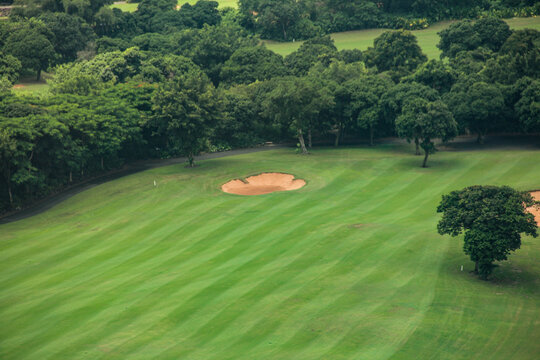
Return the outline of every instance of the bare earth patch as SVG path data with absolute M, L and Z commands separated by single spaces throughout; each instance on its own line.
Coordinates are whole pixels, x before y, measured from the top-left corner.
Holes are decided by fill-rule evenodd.
M 301 179 L 296 179 L 293 175 L 281 173 L 263 173 L 258 175 L 247 177 L 245 181 L 238 179 L 232 180 L 222 185 L 221 190 L 227 193 L 241 195 L 260 195 L 280 191 L 296 190 L 306 185 L 306 182 Z
M 534 206 L 527 208 L 527 211 L 531 213 L 535 216 L 535 220 L 538 226 L 540 226 L 540 205 L 536 206 Z M 536 200 L 539 201 L 540 201 L 540 191 L 534 191 L 536 192 L 531 192 L 532 197 Z

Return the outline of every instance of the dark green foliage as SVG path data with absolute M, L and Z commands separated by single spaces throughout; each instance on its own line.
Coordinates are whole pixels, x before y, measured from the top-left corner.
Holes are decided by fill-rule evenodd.
M 463 79 L 457 82 L 449 93 L 445 95 L 444 100 L 452 110 L 455 117 L 461 128 L 465 128 L 478 135 L 478 143 L 483 143 L 483 137 L 490 131 L 497 128 L 503 120 L 503 115 L 505 108 L 504 98 L 500 89 L 497 85 L 489 84 L 478 80 L 471 76 Z
M 19 60 L 13 56 L 0 52 L 0 78 L 5 78 L 11 85 L 18 80 L 21 69 L 21 64 Z
M 451 25 L 446 29 L 439 33 L 441 39 L 438 46 L 442 51 L 441 57 L 454 57 L 460 52 L 474 50 L 479 47 L 483 47 L 492 51 L 498 51 L 511 34 L 509 27 L 503 20 L 492 18 L 484 18 L 474 22 L 467 20 L 460 21 Z
M 437 138 L 445 142 L 449 141 L 457 135 L 457 125 L 451 113 L 448 108 L 443 102 L 439 100 L 431 102 L 421 98 L 416 98 L 406 102 L 401 113 L 396 120 L 397 135 L 410 141 L 415 140 L 424 151 L 425 155 L 423 160 L 422 167 L 426 167 L 429 154 L 434 153 L 436 149 L 433 140 Z
M 157 10 L 148 20 L 142 21 L 145 17 L 150 15 L 143 12 L 140 16 L 139 27 L 145 29 L 150 32 L 157 32 L 166 33 L 191 28 L 201 28 L 205 25 L 216 25 L 221 21 L 221 17 L 217 9 L 218 3 L 214 1 L 199 0 L 194 6 L 186 3 L 178 10 L 172 8 L 167 10 L 163 9 Z
M 450 66 L 460 74 L 467 75 L 476 74 L 485 68 L 486 62 L 491 59 L 496 55 L 493 52 L 484 48 L 477 48 L 479 49 L 468 51 L 462 51 L 458 53 L 454 58 L 450 58 L 449 62 Z
M 4 97 L 0 103 L 2 114 L 0 118 L 0 152 L 2 157 L 2 189 L 7 189 L 0 194 L 0 208 L 3 210 L 21 205 L 26 201 L 40 197 L 61 186 L 104 170 L 117 167 L 122 164 L 123 159 L 132 159 L 137 154 L 125 150 L 138 148 L 143 142 L 141 134 L 139 113 L 133 108 L 119 98 L 94 96 L 86 97 L 69 95 L 43 99 L 20 99 L 12 97 Z
M 341 50 L 338 55 L 339 59 L 339 60 L 343 61 L 348 64 L 350 63 L 362 61 L 364 60 L 363 52 L 357 49 L 352 49 L 350 50 Z
M 207 145 L 211 130 L 222 116 L 222 104 L 210 80 L 200 72 L 193 71 L 166 82 L 159 87 L 152 100 L 153 104 L 153 114 L 151 122 L 157 133 L 164 137 L 165 145 L 168 150 L 169 155 L 183 155 L 188 157 L 190 167 L 194 167 L 194 156 L 204 150 Z
M 242 86 L 234 87 L 223 93 L 224 109 L 224 116 L 217 124 L 212 135 L 212 143 L 217 149 L 240 148 L 252 146 L 259 144 L 267 140 L 272 140 L 274 135 L 274 130 L 270 121 L 265 121 L 267 118 L 259 116 L 260 108 L 256 101 L 256 88 L 260 83 L 247 86 Z
M 441 93 L 445 93 L 449 91 L 457 79 L 458 78 L 458 74 L 453 68 L 441 61 L 435 60 L 430 60 L 419 67 L 414 74 L 411 75 L 410 80 L 429 86 Z
M 151 19 L 157 15 L 163 13 L 170 11 L 173 11 L 177 3 L 177 0 L 143 0 L 139 3 L 136 14 L 138 26 L 147 31 L 151 31 Z
M 226 61 L 221 70 L 220 78 L 222 83 L 226 85 L 239 84 L 248 84 L 257 81 L 262 81 L 270 79 L 274 77 L 287 75 L 288 71 L 284 64 L 283 59 L 281 56 L 263 47 L 244 47 L 237 50 L 233 53 L 229 60 Z
M 444 213 L 437 226 L 439 233 L 457 236 L 465 231 L 464 244 L 464 251 L 476 264 L 476 271 L 485 279 L 491 274 L 494 261 L 506 260 L 510 253 L 521 247 L 521 233 L 537 237 L 537 227 L 533 215 L 527 212 L 525 208 L 531 206 L 535 203 L 530 194 L 518 191 L 506 186 L 499 187 L 493 186 L 471 186 L 458 191 L 454 191 L 444 196 L 436 211 Z
M 328 35 L 324 37 L 317 37 L 304 42 L 299 48 L 298 50 L 292 53 L 285 58 L 285 63 L 293 75 L 298 76 L 302 76 L 306 75 L 311 67 L 318 62 L 328 65 L 330 64 L 332 60 L 338 58 L 338 53 L 333 41 Z
M 252 16 L 257 19 L 253 22 L 264 38 L 273 38 L 287 41 L 292 39 L 298 34 L 290 34 L 291 30 L 301 19 L 301 4 L 294 0 L 262 0 L 258 1 L 240 1 L 240 7 L 245 14 L 250 17 Z
M 73 0 L 22 0 L 16 2 L 19 4 L 23 4 L 25 6 L 16 7 L 12 8 L 11 17 L 24 17 L 28 18 L 32 17 L 36 17 L 45 12 L 58 13 L 63 13 L 80 17 L 90 24 L 93 20 L 96 13 L 106 5 L 113 3 L 113 0 L 89 0 L 85 1 Z
M 332 94 L 326 89 L 322 87 L 320 82 L 314 81 L 308 78 L 290 77 L 275 79 L 271 82 L 272 90 L 266 96 L 264 103 L 264 110 L 267 117 L 272 118 L 279 124 L 283 125 L 296 133 L 303 154 L 309 153 L 305 143 L 304 134 L 309 132 L 314 126 L 314 122 L 318 120 L 318 115 L 323 108 L 327 106 L 331 106 L 333 102 Z
M 382 96 L 381 101 L 386 121 L 393 130 L 397 117 L 401 114 L 406 103 L 419 98 L 431 102 L 441 99 L 438 92 L 432 88 L 425 85 L 413 82 L 403 82 L 393 87 L 389 88 L 387 92 Z M 418 142 L 416 142 L 417 146 L 416 150 L 418 155 L 419 147 Z
M 112 9 L 107 7 L 103 7 L 95 14 L 93 28 L 95 32 L 98 36 L 121 37 L 130 37 L 136 35 L 140 32 L 137 21 L 138 19 L 136 13 L 123 12 L 117 8 Z
M 12 55 L 20 61 L 23 69 L 31 70 L 37 72 L 37 79 L 40 80 L 41 71 L 47 69 L 56 56 L 53 46 L 47 37 L 36 27 L 25 26 L 16 30 L 12 34 L 7 37 L 3 51 L 8 54 Z
M 526 131 L 533 132 L 540 132 L 540 80 L 533 80 L 530 84 L 520 95 L 520 99 L 515 106 L 516 113 L 518 114 L 521 128 Z
M 96 43 L 96 50 L 97 54 L 100 54 L 108 52 L 119 51 L 123 51 L 130 47 L 129 42 L 123 39 L 119 38 L 111 38 L 107 36 L 103 36 L 96 40 L 95 45 Z M 143 49 L 146 50 L 148 49 Z
M 77 52 L 84 49 L 88 41 L 93 40 L 95 35 L 89 25 L 83 21 L 80 17 L 70 15 L 63 13 L 45 13 L 39 17 L 50 31 L 53 35 L 51 41 L 55 51 L 58 55 L 57 62 L 62 63 L 73 61 L 77 58 Z
M 385 118 L 383 108 L 382 97 L 393 85 L 390 79 L 375 75 L 364 75 L 348 81 L 343 85 L 345 90 L 349 95 L 350 103 L 346 110 L 348 116 L 355 127 L 368 131 L 370 145 L 374 145 L 374 139 L 376 132 L 383 132 L 388 126 L 384 122 Z
M 174 48 L 173 43 L 174 37 L 156 33 L 146 33 L 135 37 L 132 40 L 133 45 L 138 47 L 140 50 L 147 51 L 159 52 L 164 54 L 172 52 Z
M 442 52 L 441 57 L 454 57 L 458 52 L 473 50 L 477 48 L 481 45 L 481 38 L 474 30 L 472 21 L 468 20 L 464 20 L 453 24 L 439 33 L 441 39 L 438 45 L 437 45 Z
M 319 62 L 311 68 L 308 76 L 318 82 L 329 91 L 333 98 L 333 106 L 321 109 L 321 113 L 317 125 L 318 130 L 323 133 L 331 133 L 335 135 L 334 145 L 338 146 L 343 137 L 345 132 L 350 132 L 357 129 L 357 124 L 358 113 L 355 113 L 353 119 L 353 96 L 352 91 L 355 88 L 354 83 L 361 77 L 366 75 L 367 71 L 363 63 L 358 62 L 347 64 L 344 62 L 333 60 L 328 67 Z
M 201 28 L 205 25 L 217 25 L 221 21 L 221 17 L 218 8 L 218 2 L 216 1 L 199 0 L 193 5 L 186 3 L 180 7 L 179 13 L 183 19 L 186 27 L 195 28 Z
M 482 46 L 491 50 L 497 52 L 509 37 L 512 33 L 507 23 L 503 20 L 491 17 L 483 18 L 476 21 L 473 26 L 473 29 L 480 39 Z
M 175 54 L 186 56 L 191 59 L 205 72 L 215 85 L 219 84 L 219 76 L 223 65 L 231 56 L 236 50 L 242 47 L 254 46 L 258 44 L 258 39 L 248 36 L 245 30 L 236 25 L 219 25 L 217 26 L 206 26 L 201 29 L 186 30 L 171 35 L 171 45 Z
M 529 29 L 515 31 L 504 43 L 496 57 L 488 59 L 482 71 L 482 75 L 491 82 L 496 82 L 509 85 L 514 83 L 521 78 L 526 77 L 536 78 L 540 77 L 540 31 Z
M 414 71 L 418 66 L 427 61 L 427 57 L 422 51 L 418 44 L 415 36 L 410 31 L 390 31 L 382 34 L 374 40 L 374 47 L 368 50 L 368 63 L 376 66 L 379 72 L 388 71 L 402 72 L 406 73 Z

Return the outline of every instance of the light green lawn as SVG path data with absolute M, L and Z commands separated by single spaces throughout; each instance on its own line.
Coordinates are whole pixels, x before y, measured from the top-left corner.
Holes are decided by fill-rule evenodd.
M 434 212 L 442 194 L 473 184 L 507 184 L 523 190 L 540 188 L 540 150 L 510 147 L 484 150 L 477 148 L 439 152 L 430 159 L 430 168 L 420 169 L 421 158 L 413 156 L 410 145 L 386 145 L 369 148 L 317 149 L 307 158 L 285 149 L 205 161 L 196 169 L 187 169 L 180 165 L 156 169 L 97 186 L 33 218 L 0 226 L 0 359 L 235 359 L 537 359 L 540 352 L 540 261 L 540 239 L 524 238 L 522 249 L 496 269 L 493 282 L 484 282 L 468 273 L 474 266 L 463 254 L 461 240 L 438 236 L 435 226 L 440 216 Z M 297 191 L 250 197 L 223 194 L 218 187 L 229 179 L 268 171 L 290 172 L 307 181 L 307 186 Z
M 13 87 L 14 93 L 20 95 L 26 95 L 47 94 L 49 91 L 49 84 L 42 82 L 36 83 L 38 82 L 21 82 Z
M 331 35 L 335 42 L 336 47 L 340 50 L 345 49 L 356 49 L 364 50 L 373 45 L 373 40 L 388 29 L 370 29 L 363 30 L 335 33 Z M 436 46 L 439 41 L 439 36 L 437 33 L 449 26 L 453 22 L 449 21 L 432 24 L 428 29 L 411 31 L 417 38 L 419 44 L 427 56 L 431 59 L 439 58 L 440 51 Z M 292 42 L 286 42 L 264 41 L 267 47 L 275 52 L 285 56 L 296 50 L 301 45 L 302 41 Z M 532 17 L 528 18 L 505 19 L 512 29 L 516 29 L 531 28 L 540 30 L 540 17 Z
M 122 3 L 118 4 L 113 4 L 109 7 L 114 8 L 118 8 L 125 12 L 133 12 L 137 10 L 138 4 L 139 3 Z M 238 4 L 238 0 L 216 0 L 219 4 L 219 8 L 223 8 L 228 7 L 237 8 Z M 187 2 L 191 4 L 195 4 L 198 0 L 178 0 L 178 3 L 180 6 Z

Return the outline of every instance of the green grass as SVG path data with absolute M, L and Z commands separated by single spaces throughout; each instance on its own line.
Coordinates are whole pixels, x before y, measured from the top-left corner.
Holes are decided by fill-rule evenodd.
M 109 6 L 112 8 L 117 8 L 123 11 L 124 12 L 134 12 L 136 11 L 138 7 L 138 3 L 115 3 Z
M 373 40 L 388 29 L 370 29 L 363 30 L 335 33 L 331 35 L 335 42 L 336 47 L 340 50 L 347 49 L 357 49 L 364 50 L 373 45 Z M 417 38 L 419 44 L 427 56 L 431 59 L 439 59 L 440 51 L 436 46 L 439 41 L 439 36 L 437 33 L 449 26 L 453 22 L 447 21 L 431 25 L 428 29 L 411 31 Z M 302 41 L 292 42 L 286 42 L 264 41 L 267 47 L 275 52 L 285 56 L 293 52 L 301 45 Z M 516 29 L 531 28 L 540 30 L 540 17 L 532 17 L 528 18 L 523 18 L 505 19 L 512 29 Z
M 109 6 L 112 8 L 118 8 L 125 12 L 132 12 L 137 11 L 138 3 L 116 3 Z M 238 4 L 238 0 L 216 0 L 219 4 L 219 8 L 223 8 L 228 7 L 237 8 Z M 199 0 L 178 0 L 178 5 L 182 5 L 186 3 L 194 4 Z
M 42 82 L 21 82 L 13 87 L 14 93 L 20 95 L 34 95 L 39 94 L 41 95 L 48 94 L 49 90 L 49 84 Z
M 474 184 L 508 184 L 523 190 L 540 188 L 540 150 L 514 147 L 444 151 L 432 156 L 430 168 L 422 169 L 410 146 L 389 144 L 371 148 L 316 149 L 311 157 L 296 156 L 290 148 L 200 162 L 200 168 L 187 169 L 180 165 L 156 169 L 103 184 L 74 197 L 43 214 L 25 220 L 0 226 L 0 359 L 424 359 L 536 359 L 540 351 L 540 261 L 540 240 L 526 237 L 520 250 L 495 270 L 495 280 L 486 283 L 469 274 L 473 266 L 461 250 L 461 240 L 437 235 L 435 209 L 443 193 Z M 266 171 L 290 172 L 308 181 L 301 190 L 251 197 L 223 194 L 218 187 L 227 180 Z

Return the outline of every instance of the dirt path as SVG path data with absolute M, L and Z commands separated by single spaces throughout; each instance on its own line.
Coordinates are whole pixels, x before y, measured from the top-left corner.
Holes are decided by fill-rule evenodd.
M 185 163 L 188 159 L 180 156 L 180 158 L 137 161 L 126 166 L 122 169 L 93 178 L 72 186 L 58 193 L 46 197 L 19 211 L 6 214 L 0 217 L 0 224 L 4 224 L 24 219 L 44 212 L 58 204 L 81 192 L 85 191 L 103 183 L 110 181 L 139 172 L 155 168 L 177 164 Z M 285 145 L 274 145 L 268 146 L 227 151 L 215 153 L 205 154 L 195 157 L 196 161 L 206 160 L 270 150 L 287 147 Z

